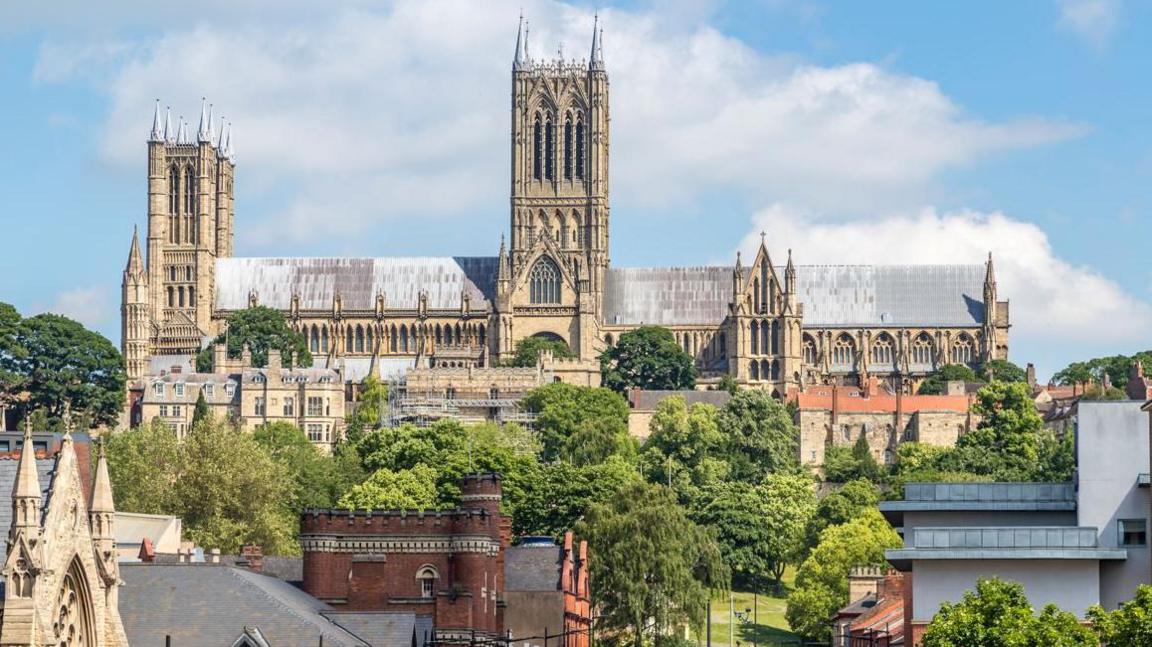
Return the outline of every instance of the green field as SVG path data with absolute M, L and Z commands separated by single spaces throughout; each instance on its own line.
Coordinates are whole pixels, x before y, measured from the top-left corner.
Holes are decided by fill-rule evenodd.
M 712 602 L 712 637 L 711 644 L 715 647 L 736 647 L 730 643 L 731 609 L 746 617 L 747 621 L 737 618 L 734 627 L 734 642 L 742 647 L 773 647 L 799 645 L 799 639 L 791 632 L 784 616 L 787 592 L 791 590 L 794 573 L 790 568 L 784 578 L 785 590 L 782 596 L 763 594 L 757 596 L 750 592 L 736 591 L 731 592 L 732 605 L 728 593 L 717 595 Z M 705 629 L 697 636 L 693 634 L 692 638 L 702 644 L 706 644 Z M 756 600 L 755 614 L 751 611 Z

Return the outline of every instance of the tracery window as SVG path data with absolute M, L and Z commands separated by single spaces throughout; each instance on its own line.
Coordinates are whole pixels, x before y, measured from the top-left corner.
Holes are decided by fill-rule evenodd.
M 545 120 L 544 147 L 545 161 L 545 178 L 549 180 L 554 180 L 555 152 L 555 141 L 554 126 L 552 116 L 548 115 Z
M 573 127 L 570 113 L 566 119 L 564 126 L 564 148 L 563 173 L 565 179 L 571 180 L 573 175 Z
M 852 371 L 855 367 L 855 343 L 851 337 L 846 334 L 842 334 L 836 340 L 832 349 L 832 370 L 837 371 Z
M 920 333 L 913 342 L 911 350 L 911 364 L 916 367 L 922 369 L 930 368 L 934 363 L 935 356 L 932 339 L 925 333 Z
M 533 143 L 533 179 L 540 180 L 542 176 L 542 128 L 541 115 L 537 113 L 534 121 L 532 133 Z
M 64 575 L 57 604 L 56 618 L 53 624 L 53 630 L 58 640 L 59 647 L 83 647 L 95 644 L 93 612 L 84 576 L 74 563 Z
M 894 344 L 892 338 L 884 332 L 873 342 L 870 358 L 871 363 L 876 365 L 889 366 L 894 365 Z
M 974 342 L 970 336 L 966 334 L 962 334 L 953 342 L 951 357 L 951 362 L 955 364 L 968 364 L 972 362 L 975 354 Z
M 575 130 L 575 174 L 578 179 L 583 179 L 585 172 L 585 139 L 584 126 L 582 122 L 582 118 L 578 114 Z
M 532 268 L 529 276 L 530 292 L 530 304 L 551 304 L 560 303 L 560 273 L 558 268 L 552 260 L 542 256 Z
M 810 336 L 805 335 L 803 339 L 803 358 L 805 365 L 811 366 L 815 366 L 818 360 L 816 343 Z
M 361 353 L 364 352 L 364 331 L 362 326 L 357 325 L 355 333 L 355 352 Z

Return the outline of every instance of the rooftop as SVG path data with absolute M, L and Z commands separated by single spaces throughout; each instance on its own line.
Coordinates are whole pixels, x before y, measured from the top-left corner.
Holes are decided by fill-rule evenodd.
M 1066 559 L 1123 560 L 1127 558 L 1127 551 L 1120 549 L 1100 549 L 1097 541 L 1099 530 L 1094 527 L 1072 527 L 1062 526 L 1040 527 L 1015 527 L 923 527 L 914 529 L 910 541 L 904 548 L 885 551 L 885 557 L 897 568 L 906 569 L 910 562 L 916 560 L 999 559 Z

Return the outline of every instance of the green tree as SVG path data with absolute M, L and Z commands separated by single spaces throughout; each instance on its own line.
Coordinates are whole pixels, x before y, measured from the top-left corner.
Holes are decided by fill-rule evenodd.
M 199 391 L 193 412 L 192 425 L 194 427 L 201 422 L 205 421 L 211 414 L 210 410 L 204 397 L 203 391 Z
M 715 390 L 720 391 L 725 391 L 734 396 L 739 389 L 739 386 L 735 378 L 728 374 L 724 374 L 715 386 Z
M 577 534 L 588 540 L 592 559 L 593 602 L 600 611 L 600 625 L 608 632 L 628 633 L 636 647 L 644 645 L 645 634 L 651 631 L 658 645 L 662 635 L 670 634 L 677 626 L 688 625 L 699 628 L 704 621 L 710 589 L 724 586 L 729 577 L 716 542 L 708 531 L 692 522 L 667 488 L 648 484 L 636 484 L 623 489 L 605 503 L 594 505 L 577 528 Z
M 1074 362 L 1055 374 L 1052 379 L 1059 384 L 1066 385 L 1085 383 L 1091 383 L 1102 384 L 1106 374 L 1113 386 L 1123 389 L 1127 384 L 1132 361 L 1137 361 L 1141 363 L 1146 374 L 1152 374 L 1152 351 L 1147 350 L 1138 352 L 1131 356 L 1123 355 L 1117 355 L 1094 358 L 1084 361 Z
M 849 522 L 827 528 L 821 535 L 819 543 L 798 569 L 795 588 L 788 598 L 786 617 L 792 629 L 807 640 L 827 641 L 830 634 L 828 620 L 846 602 L 848 595 L 848 575 L 851 568 L 858 566 L 881 566 L 885 565 L 884 551 L 901 545 L 901 539 L 877 511 L 870 509 Z
M 860 478 L 868 479 L 873 482 L 880 482 L 885 475 L 884 470 L 878 463 L 873 455 L 865 435 L 861 435 L 851 447 L 843 445 L 834 445 L 826 449 L 823 464 L 824 476 L 826 481 L 842 483 Z
M 366 433 L 379 427 L 381 418 L 388 405 L 388 388 L 375 375 L 369 375 L 362 382 L 358 399 L 354 411 L 346 416 L 346 440 L 351 443 L 357 443 Z
M 1080 624 L 1076 616 L 1049 603 L 1036 617 L 1021 584 L 993 579 L 980 578 L 974 591 L 967 591 L 960 602 L 943 604 L 927 628 L 923 637 L 923 647 L 951 647 L 955 646 L 976 647 L 1042 646 L 1047 647 L 1096 647 L 1098 642 L 1092 631 Z
M 805 526 L 817 507 L 812 477 L 800 474 L 770 474 L 760 484 L 732 481 L 714 484 L 707 489 L 705 496 L 707 502 L 693 516 L 696 522 L 715 531 L 725 561 L 732 573 L 735 585 L 765 591 L 770 584 L 778 590 L 786 566 L 797 558 L 802 547 Z
M 585 435 L 597 435 L 608 440 L 609 445 L 623 443 L 621 439 L 627 436 L 628 405 L 621 395 L 607 389 L 583 387 L 560 382 L 556 382 L 531 390 L 522 400 L 526 408 L 536 414 L 536 428 L 543 445 L 542 459 L 552 461 L 560 457 L 568 441 L 581 430 L 582 426 L 595 422 L 597 429 L 586 429 Z M 575 448 L 569 445 L 569 453 L 574 453 Z
M 560 458 L 577 465 L 600 464 L 612 456 L 619 456 L 632 460 L 637 452 L 637 443 L 628 432 L 627 426 L 610 417 L 583 421 L 572 435 L 565 440 L 560 449 Z
M 952 381 L 975 382 L 980 381 L 972 369 L 965 365 L 959 364 L 948 364 L 941 367 L 925 379 L 921 384 L 918 390 L 919 395 L 940 395 L 945 393 L 947 382 Z
M 364 482 L 353 487 L 339 500 L 340 508 L 359 509 L 414 509 L 421 510 L 432 509 L 437 506 L 438 496 L 436 483 L 438 476 L 435 469 L 422 464 L 409 469 L 395 471 L 387 469 L 377 470 Z
M 602 382 L 604 386 L 619 392 L 632 388 L 651 390 L 668 390 L 691 389 L 695 383 L 695 372 L 692 359 L 677 343 L 672 333 L 666 328 L 655 326 L 644 326 L 622 334 L 615 345 L 606 350 L 601 357 Z
M 17 401 L 24 388 L 24 376 L 16 372 L 16 362 L 23 357 L 24 351 L 17 341 L 17 334 L 21 318 L 17 310 L 9 304 L 0 301 L 0 409 Z
M 799 434 L 786 408 L 768 394 L 758 390 L 745 390 L 737 393 L 719 412 L 717 422 L 720 433 L 725 439 L 725 458 L 731 467 L 733 478 L 757 480 L 767 474 L 797 469 Z
M 1085 388 L 1082 397 L 1083 400 L 1094 401 L 1115 401 L 1127 399 L 1127 393 L 1119 388 L 1113 386 L 1106 388 L 1093 384 Z
M 879 499 L 879 493 L 876 486 L 866 479 L 858 479 L 846 483 L 840 488 L 821 499 L 817 505 L 815 512 L 809 519 L 804 532 L 804 552 L 803 557 L 807 557 L 807 551 L 811 550 L 819 543 L 821 535 L 826 528 L 847 523 L 871 510 L 875 509 Z
M 1027 374 L 1025 370 L 1010 361 L 1002 359 L 993 359 L 981 364 L 977 372 L 978 379 L 985 382 L 996 380 L 1004 382 L 1027 382 Z
M 998 480 L 1027 480 L 1035 469 L 1039 455 L 1040 433 L 1044 422 L 1037 412 L 1027 385 L 1023 383 L 1007 383 L 997 381 L 984 386 L 977 393 L 971 411 L 982 418 L 974 430 L 961 436 L 957 442 L 955 454 L 959 459 L 963 471 L 991 475 Z
M 106 442 L 108 464 L 116 505 L 120 510 L 151 514 L 174 514 L 177 509 L 174 486 L 181 469 L 183 457 L 176 435 L 162 420 L 156 418 L 148 424 L 126 431 L 108 435 Z
M 114 425 L 119 418 L 125 399 L 125 377 L 121 355 L 108 339 L 63 316 L 43 314 L 24 319 L 13 327 L 13 310 L 5 308 L 2 315 L 6 338 L 0 345 L 0 376 L 14 376 L 19 389 L 27 394 L 20 405 L 25 415 L 34 410 L 41 410 L 54 422 L 60 422 L 66 403 L 83 426 Z M 14 389 L 8 385 L 3 391 L 10 392 Z
M 567 343 L 561 339 L 557 339 L 540 336 L 530 336 L 520 340 L 516 343 L 514 355 L 508 363 L 514 367 L 535 367 L 538 363 L 540 352 L 546 350 L 551 351 L 553 358 L 570 358 L 575 357 Z
M 1152 586 L 1140 584 L 1133 599 L 1125 602 L 1117 609 L 1110 612 L 1097 605 L 1089 609 L 1087 617 L 1091 622 L 1101 642 L 1113 647 L 1140 647 L 1152 644 Z
M 650 481 L 670 486 L 679 494 L 682 502 L 690 501 L 699 495 L 699 488 L 721 481 L 729 475 L 730 467 L 724 458 L 725 438 L 719 431 L 716 408 L 706 403 L 696 403 L 689 408 L 682 396 L 673 396 L 664 399 L 658 404 L 650 424 L 650 433 L 644 444 L 640 460 L 641 470 Z
M 633 466 L 621 457 L 614 456 L 601 463 L 578 466 L 565 462 L 557 462 L 538 466 L 534 469 L 523 470 L 505 478 L 505 503 L 512 516 L 514 533 L 518 535 L 545 535 L 558 538 L 577 523 L 593 504 L 608 501 L 621 489 L 641 482 L 641 478 Z
M 214 342 L 227 344 L 228 357 L 240 358 L 245 345 L 251 350 L 253 366 L 262 367 L 267 365 L 267 354 L 270 349 L 280 350 L 284 367 L 308 367 L 312 365 L 312 358 L 302 334 L 293 331 L 280 311 L 262 305 L 233 312 L 227 319 L 226 332 L 218 336 Z M 206 372 L 212 371 L 212 348 L 204 348 L 196 357 L 197 371 Z
M 253 432 L 253 439 L 264 448 L 274 460 L 283 466 L 291 476 L 294 484 L 291 509 L 296 510 L 307 508 L 334 508 L 341 496 L 353 486 L 360 483 L 365 476 L 354 448 L 346 443 L 338 443 L 331 454 L 326 454 L 307 438 L 303 431 L 293 424 L 285 422 L 273 422 L 256 427 Z

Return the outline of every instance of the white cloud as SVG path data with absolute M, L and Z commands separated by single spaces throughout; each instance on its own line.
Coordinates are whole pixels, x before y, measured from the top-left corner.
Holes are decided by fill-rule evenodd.
M 846 222 L 822 219 L 779 203 L 754 215 L 752 230 L 744 237 L 740 248 L 747 254 L 757 249 L 760 231 L 766 231 L 769 250 L 776 262 L 792 247 L 796 264 L 867 264 L 879 262 L 895 264 L 965 264 L 982 262 L 990 250 L 993 254 L 1000 298 L 1010 300 L 1013 341 L 1027 340 L 1022 353 L 1014 353 L 1015 360 L 1044 362 L 1047 370 L 1058 369 L 1071 360 L 1092 357 L 1107 345 L 1111 352 L 1131 353 L 1146 346 L 1152 322 L 1152 307 L 1091 267 L 1071 263 L 1057 255 L 1044 231 L 1034 224 L 1001 214 L 966 211 L 940 212 L 930 207 L 913 214 Z
M 1109 41 L 1118 24 L 1121 7 L 1120 0 L 1059 0 L 1060 12 L 1059 24 L 1090 44 L 1098 48 L 1105 46 Z
M 284 206 L 249 231 L 273 249 L 282 240 L 305 240 L 317 232 L 350 238 L 370 227 L 412 215 L 473 217 L 477 211 L 502 213 L 507 196 L 509 71 L 518 5 L 472 2 L 399 2 L 386 11 L 352 7 L 297 23 L 268 24 L 242 14 L 214 24 L 206 19 L 141 43 L 100 45 L 82 42 L 45 48 L 40 67 L 43 79 L 100 78 L 112 101 L 102 140 L 106 159 L 135 169 L 141 161 L 153 98 L 159 96 L 191 118 L 204 94 L 234 123 L 242 198 L 259 201 L 264 192 Z M 867 63 L 819 67 L 760 53 L 700 22 L 687 23 L 660 6 L 644 11 L 611 10 L 602 14 L 612 92 L 613 194 L 619 203 L 666 207 L 720 190 L 807 204 L 826 212 L 853 214 L 923 203 L 941 172 L 1004 150 L 1033 146 L 1077 135 L 1077 125 L 1040 119 L 990 123 L 968 115 L 934 83 Z M 532 54 L 551 55 L 562 41 L 568 57 L 585 57 L 590 36 L 590 11 L 552 0 L 539 0 L 524 7 L 532 22 Z
M 50 305 L 35 310 L 66 316 L 79 322 L 90 328 L 99 328 L 108 322 L 111 313 L 110 306 L 113 300 L 104 288 L 95 286 L 69 289 L 59 293 Z

